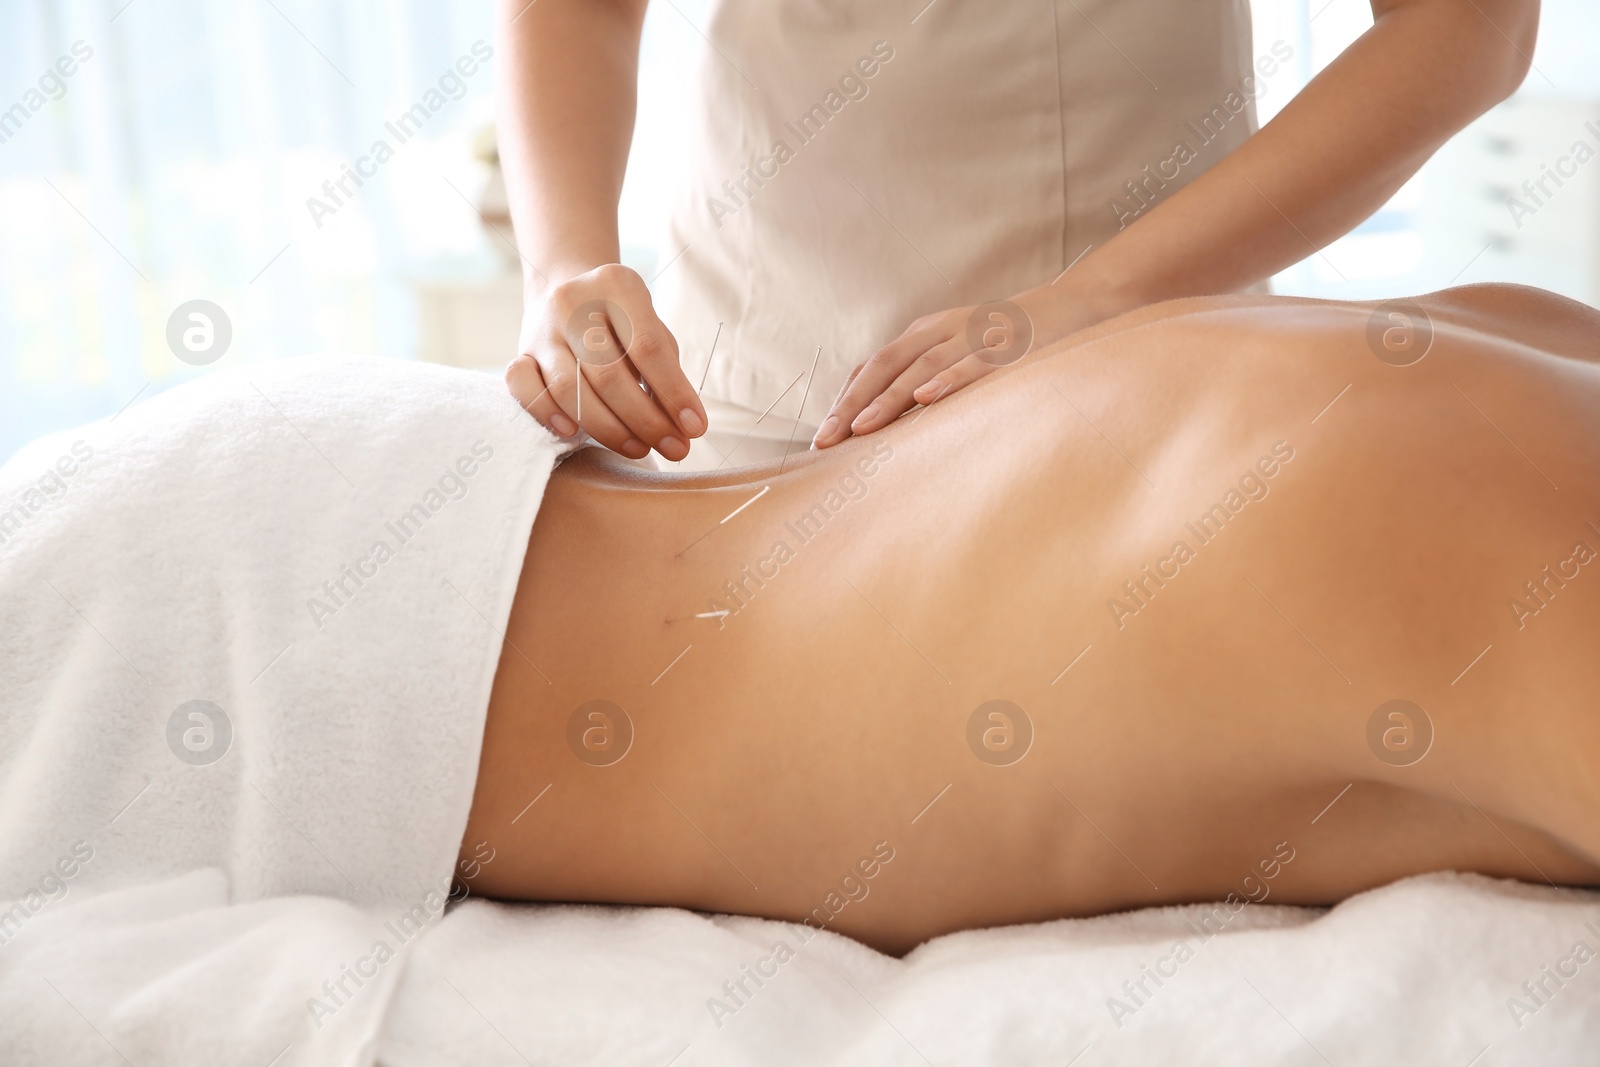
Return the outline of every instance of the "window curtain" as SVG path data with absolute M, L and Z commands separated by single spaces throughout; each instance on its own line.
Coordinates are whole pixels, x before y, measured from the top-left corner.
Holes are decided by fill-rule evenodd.
M 473 138 L 491 118 L 491 66 L 474 62 L 492 44 L 490 0 L 77 0 L 3 0 L 0 17 L 0 461 L 35 435 L 103 416 L 203 371 L 176 358 L 167 343 L 167 319 L 180 304 L 202 298 L 222 308 L 233 327 L 228 362 L 323 350 L 407 354 L 414 326 L 404 277 L 414 265 L 482 254 L 484 239 L 472 203 L 485 174 L 472 155 Z M 392 151 L 381 163 L 371 159 L 380 140 Z M 358 188 L 346 169 L 371 172 Z

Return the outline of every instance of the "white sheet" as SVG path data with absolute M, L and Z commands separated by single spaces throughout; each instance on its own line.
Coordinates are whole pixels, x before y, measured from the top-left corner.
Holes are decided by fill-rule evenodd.
M 472 797 L 487 702 L 530 529 L 548 476 L 564 447 L 519 410 L 496 377 L 398 361 L 306 358 L 219 372 L 132 407 L 117 418 L 32 444 L 0 470 L 0 902 L 0 1064 L 59 1063 L 52 1051 L 77 1045 L 149 1063 L 265 1063 L 289 1044 L 278 1064 L 362 1062 L 400 960 L 370 960 L 380 939 L 399 957 L 402 937 L 441 914 Z M 324 992 L 346 965 L 373 970 L 373 985 Z
M 831 932 L 818 935 L 789 961 L 761 963 L 779 940 L 799 948 L 801 928 L 758 920 L 654 909 L 517 906 L 467 901 L 426 937 L 408 963 L 379 1044 L 384 1067 L 434 1067 L 601 1063 L 645 1067 L 735 1065 L 1045 1065 L 1085 1067 L 1156 1064 L 1459 1067 L 1590 1067 L 1600 1060 L 1600 961 L 1572 951 L 1578 942 L 1600 951 L 1600 895 L 1455 874 L 1417 877 L 1352 898 L 1330 911 L 1248 904 L 1204 943 L 1194 928 L 1213 906 L 1162 909 L 946 936 L 896 961 Z M 729 1016 L 707 1001 L 733 1002 L 724 986 L 757 965 L 774 973 Z M 1157 965 L 1172 974 L 1138 1004 L 1123 986 Z M 1550 995 L 1537 1004 L 1522 985 L 1543 980 Z M 1194 955 L 1180 964 L 1171 949 L 1182 939 Z M 1561 986 L 1546 976 L 1546 967 L 1573 972 Z M 1134 1013 L 1111 1008 L 1114 997 Z

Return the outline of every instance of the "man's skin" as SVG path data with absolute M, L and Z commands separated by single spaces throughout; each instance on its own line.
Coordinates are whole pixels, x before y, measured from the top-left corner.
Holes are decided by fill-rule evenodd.
M 657 904 L 812 921 L 894 953 L 951 930 L 1228 897 L 1324 904 L 1410 874 L 1451 868 L 1557 884 L 1600 884 L 1600 656 L 1600 366 L 1600 312 L 1533 289 L 1479 286 L 1416 298 L 1432 321 L 1431 349 L 1408 367 L 1378 359 L 1367 339 L 1374 306 L 1253 297 L 1202 298 L 1149 308 L 1076 335 L 876 434 L 765 467 L 689 476 L 643 472 L 586 449 L 555 471 L 533 531 L 490 704 L 477 792 L 465 842 L 494 847 L 472 887 L 506 899 Z M 572 716 L 588 700 L 614 701 L 632 724 L 631 746 L 604 767 L 607 720 Z M 1394 757 L 1407 722 L 1373 714 L 1396 698 L 1421 706 L 1432 741 Z M 1010 700 L 1033 725 L 1031 746 L 1005 748 L 1007 719 L 970 718 L 988 700 Z

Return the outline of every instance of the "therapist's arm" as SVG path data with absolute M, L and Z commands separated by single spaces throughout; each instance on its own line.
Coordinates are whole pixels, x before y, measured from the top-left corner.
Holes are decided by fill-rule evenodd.
M 635 120 L 638 51 L 647 0 L 501 0 L 496 10 L 496 37 L 501 53 L 496 89 L 499 150 L 524 278 L 524 315 L 518 350 L 505 375 L 514 397 L 542 423 L 563 437 L 581 427 L 601 443 L 631 458 L 643 458 L 652 446 L 674 461 L 687 455 L 687 439 L 705 432 L 704 410 L 679 365 L 676 341 L 656 314 L 647 287 L 636 272 L 620 264 L 617 211 Z
M 1227 157 L 1084 258 L 1061 278 L 1010 298 L 1030 318 L 1035 348 L 1121 312 L 1159 300 L 1232 292 L 1266 278 L 1339 238 L 1377 210 L 1446 140 L 1517 88 L 1529 68 L 1538 26 L 1539 0 L 1371 0 L 1376 23 L 1305 87 L 1274 119 Z M 924 317 L 859 368 L 818 431 L 818 448 L 880 428 L 917 403 L 931 403 L 993 370 L 965 340 L 973 308 L 957 308 Z

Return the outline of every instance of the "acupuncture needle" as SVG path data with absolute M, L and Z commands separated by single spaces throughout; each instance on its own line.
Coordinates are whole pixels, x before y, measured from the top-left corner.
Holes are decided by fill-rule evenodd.
M 703 371 L 702 379 L 697 388 L 697 394 L 703 391 L 704 385 L 709 373 L 709 368 L 714 357 L 715 349 L 717 345 L 724 323 L 719 322 L 718 326 L 708 358 L 707 363 Z

